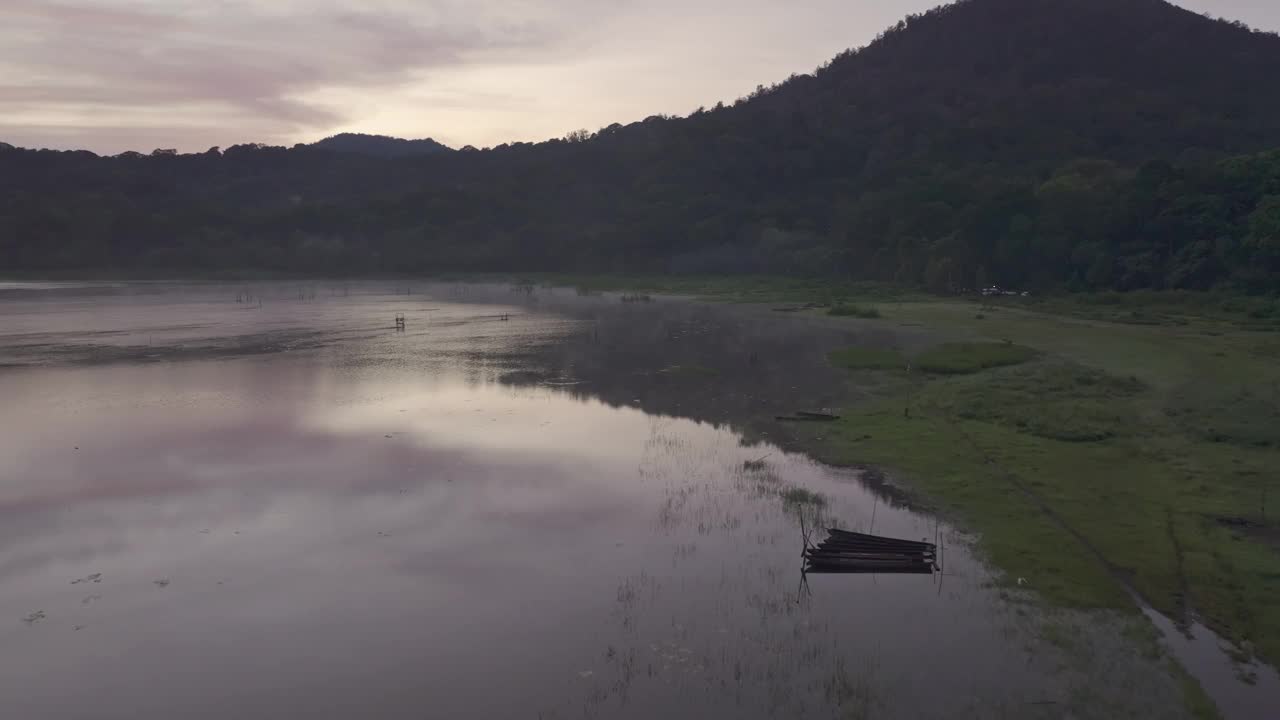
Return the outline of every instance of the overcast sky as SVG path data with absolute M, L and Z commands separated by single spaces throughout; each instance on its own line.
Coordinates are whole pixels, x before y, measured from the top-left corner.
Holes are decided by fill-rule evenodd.
M 862 45 L 902 16 L 939 4 L 936 0 L 93 0 L 0 0 L 0 140 L 26 147 L 85 148 L 104 153 L 169 147 L 189 151 L 253 141 L 292 145 L 346 130 L 436 139 L 455 147 L 547 138 L 662 113 L 686 114 L 699 106 L 736 99 L 758 85 L 810 70 L 845 48 Z M 1275 0 L 1179 0 L 1186 7 L 1244 21 L 1262 29 L 1280 29 L 1280 3 Z

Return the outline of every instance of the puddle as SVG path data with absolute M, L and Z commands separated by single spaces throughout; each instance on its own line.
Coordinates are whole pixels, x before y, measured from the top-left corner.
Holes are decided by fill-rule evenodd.
M 1270 666 L 1254 662 L 1243 665 L 1233 662 L 1230 656 L 1231 644 L 1207 628 L 1197 623 L 1184 630 L 1179 628 L 1168 618 L 1146 605 L 1142 609 L 1147 618 L 1161 631 L 1174 656 L 1187 671 L 1198 680 L 1205 691 L 1218 707 L 1225 720 L 1274 720 L 1280 707 L 1280 675 Z

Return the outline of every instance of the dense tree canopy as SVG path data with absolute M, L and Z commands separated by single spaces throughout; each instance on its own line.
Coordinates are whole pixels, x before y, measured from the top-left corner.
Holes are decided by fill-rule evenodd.
M 316 142 L 313 147 L 341 152 L 388 157 L 398 157 L 444 153 L 451 152 L 450 148 L 432 139 L 409 140 L 387 136 L 356 133 L 341 133 Z
M 1265 292 L 1280 278 L 1280 152 L 1280 95 L 1266 91 L 1280 69 L 1280 37 L 1187 12 L 1159 0 L 965 0 L 903 21 L 865 48 L 843 54 L 811 75 L 800 75 L 727 106 L 569 135 L 561 140 L 455 152 L 381 138 L 352 137 L 289 149 L 248 144 L 186 156 L 165 152 L 107 157 L 0 147 L 0 270 L 265 268 L 314 272 L 417 271 L 441 269 L 821 273 L 926 285 L 939 291 L 982 286 L 1112 288 L 1237 286 Z

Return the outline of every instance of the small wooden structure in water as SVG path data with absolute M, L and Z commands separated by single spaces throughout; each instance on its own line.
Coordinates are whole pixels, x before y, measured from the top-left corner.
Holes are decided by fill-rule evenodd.
M 936 544 L 923 541 L 908 541 L 842 530 L 830 529 L 828 538 L 814 547 L 807 547 L 804 552 L 806 573 L 872 573 L 931 574 L 938 569 Z
M 404 331 L 406 328 L 406 321 L 404 313 L 397 313 L 395 316 L 395 327 L 397 331 Z

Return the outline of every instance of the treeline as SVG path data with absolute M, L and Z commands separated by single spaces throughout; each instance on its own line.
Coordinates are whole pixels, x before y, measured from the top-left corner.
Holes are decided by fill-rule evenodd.
M 1151 161 L 1132 171 L 1107 160 L 1081 159 L 1067 163 L 1042 182 L 1021 182 L 957 175 L 864 201 L 852 213 L 862 231 L 877 222 L 870 215 L 877 214 L 883 242 L 846 242 L 841 265 L 870 272 L 871 278 L 921 284 L 938 291 L 983 287 L 991 283 L 1018 288 L 1064 287 L 1077 290 L 1206 289 L 1225 286 L 1248 292 L 1280 292 L 1280 151 L 1270 151 L 1207 164 L 1176 166 L 1164 160 Z M 925 199 L 966 197 L 967 202 Z M 935 194 L 937 189 L 950 183 L 950 192 Z
M 0 148 L 0 271 L 260 269 L 332 273 L 498 270 L 816 274 L 913 284 L 944 292 L 993 284 L 1019 288 L 1237 288 L 1260 293 L 1274 290 L 1280 268 L 1280 136 L 1280 94 L 1262 92 L 1280 69 L 1280 38 L 1184 11 L 1159 0 L 966 0 L 905 21 L 865 48 L 844 54 L 816 72 L 682 118 L 657 117 L 542 143 L 397 156 L 395 142 L 332 143 L 286 149 L 248 144 L 189 156 L 162 152 L 112 157 Z

